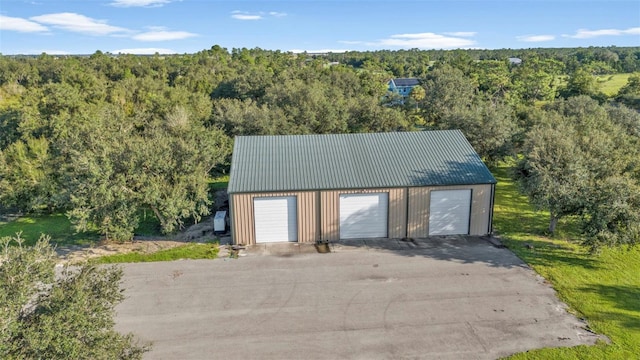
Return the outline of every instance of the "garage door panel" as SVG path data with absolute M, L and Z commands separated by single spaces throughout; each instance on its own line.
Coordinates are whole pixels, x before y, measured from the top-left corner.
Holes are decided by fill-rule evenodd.
M 340 238 L 342 239 L 387 237 L 388 207 L 388 193 L 369 193 L 365 194 L 340 194 Z
M 297 241 L 297 200 L 295 196 L 288 196 L 286 197 L 260 197 L 254 198 L 254 214 L 256 243 L 293 241 Z
M 429 229 L 429 235 L 448 235 L 469 234 L 470 209 L 471 203 L 471 190 L 441 190 L 439 191 L 431 191 L 430 200 Z

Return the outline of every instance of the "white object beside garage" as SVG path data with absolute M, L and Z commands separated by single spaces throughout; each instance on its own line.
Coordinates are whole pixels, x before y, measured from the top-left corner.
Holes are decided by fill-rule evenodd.
M 445 190 L 431 191 L 430 203 L 429 226 L 429 235 L 457 235 L 469 233 L 469 225 L 471 205 L 471 189 L 467 190 Z
M 339 198 L 340 204 L 340 239 L 369 238 L 380 238 L 387 237 L 388 207 L 388 193 L 368 193 L 364 194 L 341 194 Z
M 286 241 L 295 242 L 298 240 L 297 235 L 297 201 L 295 196 L 288 196 L 284 197 L 258 197 L 254 198 L 254 214 L 256 243 L 279 242 Z
M 226 233 L 227 225 L 228 221 L 227 212 L 225 211 L 217 211 L 214 217 L 214 234 L 222 234 Z

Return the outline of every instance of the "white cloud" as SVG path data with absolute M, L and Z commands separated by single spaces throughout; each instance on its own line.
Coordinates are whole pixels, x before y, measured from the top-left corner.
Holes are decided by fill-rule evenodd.
M 260 20 L 264 19 L 265 15 L 269 15 L 270 16 L 279 18 L 287 16 L 287 13 L 273 11 L 266 13 L 265 12 L 251 13 L 249 12 L 236 10 L 231 13 L 231 17 L 238 20 Z
M 171 2 L 171 0 L 113 0 L 113 2 L 109 4 L 116 7 L 158 7 L 162 6 Z
M 97 20 L 75 13 L 55 13 L 31 17 L 30 19 L 39 23 L 49 25 L 69 31 L 94 35 L 107 35 L 117 33 L 125 33 L 130 31 L 124 28 L 109 25 L 103 20 Z
M 522 36 L 516 36 L 517 40 L 527 42 L 541 42 L 550 41 L 555 39 L 555 35 L 526 35 Z
M 0 30 L 4 30 L 30 33 L 33 32 L 47 32 L 48 28 L 38 23 L 21 18 L 0 15 Z
M 233 11 L 231 17 L 238 20 L 259 20 L 263 19 L 262 15 L 258 14 L 251 14 L 247 12 L 237 11 Z
M 472 37 L 478 34 L 476 33 L 478 32 L 464 32 L 460 31 L 462 32 L 447 32 L 443 33 L 443 34 L 451 36 L 460 37 Z
M 197 36 L 197 34 L 192 33 L 184 31 L 174 31 L 158 30 L 137 34 L 131 38 L 141 41 L 162 41 L 177 40 L 184 39 Z
M 388 38 L 379 40 L 374 42 L 360 42 L 360 44 L 375 47 L 408 48 L 431 49 L 464 48 L 471 48 L 476 42 L 470 39 L 452 36 L 448 36 L 432 33 L 415 33 L 413 34 L 400 34 L 392 35 Z M 347 43 L 355 44 L 357 42 L 342 42 Z
M 640 27 L 634 27 L 636 28 L 620 29 L 604 29 L 596 30 L 580 29 L 573 35 L 562 35 L 565 37 L 580 39 L 584 39 L 602 36 L 611 36 L 634 35 L 640 35 Z
M 156 53 L 161 54 L 176 54 L 176 51 L 170 49 L 162 48 L 134 48 L 130 49 L 121 49 L 110 51 L 110 53 L 115 54 L 125 54 L 146 55 L 152 55 Z

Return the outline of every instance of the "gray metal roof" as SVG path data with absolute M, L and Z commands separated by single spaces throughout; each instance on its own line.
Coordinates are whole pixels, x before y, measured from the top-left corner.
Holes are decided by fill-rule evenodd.
M 496 183 L 495 179 L 459 130 L 444 130 L 438 131 L 312 135 L 256 136 L 238 136 L 235 140 L 228 193 L 236 193 L 305 190 L 406 187 L 437 185 L 482 184 Z
M 419 85 L 419 80 L 416 78 L 396 78 L 391 80 L 394 82 L 395 86 L 414 86 Z

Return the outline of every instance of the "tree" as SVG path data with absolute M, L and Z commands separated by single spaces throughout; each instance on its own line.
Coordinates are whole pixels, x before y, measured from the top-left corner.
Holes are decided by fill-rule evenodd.
M 639 138 L 635 133 L 638 118 L 625 109 L 599 105 L 597 101 L 586 96 L 581 96 L 557 101 L 544 108 L 543 116 L 537 115 L 538 123 L 532 126 L 523 147 L 523 157 L 517 167 L 516 177 L 525 193 L 537 208 L 550 210 L 549 232 L 553 233 L 558 220 L 563 216 L 572 215 L 579 217 L 586 244 L 594 249 L 602 245 L 635 244 L 640 242 L 638 224 L 640 217 L 640 167 L 637 160 L 640 156 Z
M 282 109 L 278 107 L 271 108 L 266 105 L 260 105 L 250 99 L 244 100 L 223 98 L 213 99 L 213 109 L 211 117 L 211 121 L 214 125 L 219 126 L 231 137 L 245 135 L 269 135 L 292 134 L 296 133 L 296 128 L 292 128 L 292 124 L 288 120 Z
M 419 104 L 423 101 L 426 95 L 426 93 L 423 87 L 419 85 L 417 85 L 412 88 L 409 94 L 406 104 L 410 111 L 411 110 L 416 109 L 416 111 L 419 107 Z
M 626 84 L 620 89 L 616 97 L 616 101 L 636 110 L 640 110 L 640 74 L 634 74 L 629 77 Z
M 230 151 L 229 138 L 219 130 L 207 128 L 193 119 L 186 109 L 179 107 L 168 113 L 164 119 L 148 119 L 140 130 L 116 108 L 104 108 L 97 118 L 103 120 L 77 130 L 72 143 L 68 144 L 66 182 L 71 201 L 69 215 L 78 230 L 85 230 L 90 223 L 96 224 L 109 239 L 130 241 L 138 224 L 137 213 L 143 209 L 151 209 L 161 224 L 163 232 L 167 233 L 181 227 L 185 218 L 194 218 L 197 222 L 201 216 L 209 213 L 208 182 L 209 172 L 217 165 L 225 160 Z
M 438 128 L 443 129 L 460 129 L 473 147 L 488 165 L 494 165 L 499 161 L 509 156 L 513 155 L 513 138 L 517 131 L 517 127 L 512 110 L 509 106 L 502 104 L 494 104 L 491 100 L 483 101 L 479 101 L 468 109 L 460 109 L 449 112 L 440 120 Z
M 511 83 L 508 64 L 506 61 L 488 60 L 484 60 L 475 64 L 475 70 L 478 75 L 479 90 L 485 93 L 491 98 L 506 98 L 508 94 Z
M 55 162 L 50 153 L 50 145 L 46 138 L 42 137 L 37 139 L 28 138 L 24 141 L 20 140 L 13 143 L 6 149 L 0 152 L 0 200 L 3 204 L 16 207 L 23 211 L 34 212 L 45 210 L 51 211 L 64 201 L 63 196 L 54 174 Z
M 590 200 L 586 203 L 581 220 L 582 231 L 586 236 L 585 244 L 594 251 L 603 246 L 635 245 L 640 244 L 640 184 L 629 176 L 613 176 L 596 181 L 589 190 Z
M 598 90 L 596 81 L 591 72 L 590 73 L 586 67 L 582 67 L 578 69 L 574 73 L 570 75 L 567 83 L 566 88 L 563 92 L 564 97 L 583 95 L 594 96 Z
M 19 234 L 14 238 L 4 237 L 0 242 L 3 246 L 0 258 L 0 328 L 0 358 L 8 359 L 140 359 L 143 353 L 149 350 L 149 346 L 134 344 L 132 334 L 122 335 L 114 330 L 114 307 L 125 298 L 119 286 L 123 274 L 121 269 L 113 267 L 99 267 L 85 263 L 75 266 L 64 266 L 60 274 L 56 276 L 55 263 L 56 255 L 44 236 L 32 247 L 25 246 Z
M 422 83 L 425 90 L 425 96 L 421 107 L 425 114 L 425 118 L 429 123 L 436 124 L 448 113 L 465 110 L 470 108 L 476 95 L 476 85 L 460 70 L 445 65 L 429 73 Z
M 578 135 L 573 127 L 559 114 L 549 113 L 546 122 L 533 127 L 530 131 L 523 147 L 524 158 L 518 163 L 515 174 L 524 193 L 528 195 L 531 202 L 536 208 L 549 210 L 550 216 L 548 231 L 553 234 L 559 219 L 564 216 L 577 214 L 581 206 L 581 200 L 584 196 L 589 179 L 589 173 L 584 163 L 583 155 L 579 150 L 575 140 Z
M 522 101 L 528 104 L 532 104 L 538 101 L 549 101 L 555 98 L 557 90 L 557 77 L 562 72 L 563 64 L 557 61 L 550 59 L 539 59 L 536 55 L 523 59 L 523 64 L 515 68 L 512 77 L 513 86 Z

